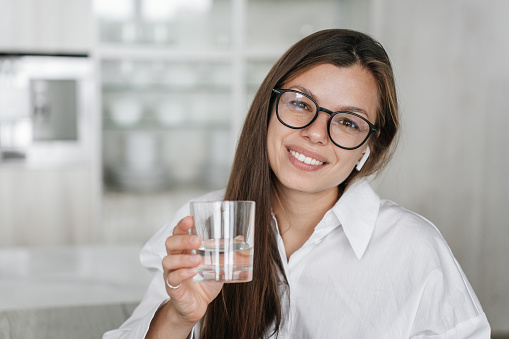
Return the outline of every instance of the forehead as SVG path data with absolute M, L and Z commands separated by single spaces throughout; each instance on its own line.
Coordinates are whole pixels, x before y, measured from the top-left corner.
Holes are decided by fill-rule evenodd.
M 371 72 L 365 68 L 357 64 L 347 67 L 340 67 L 330 64 L 320 64 L 301 72 L 284 83 L 283 87 L 289 89 L 293 89 L 301 91 L 310 96 L 321 106 L 333 111 L 346 110 L 350 110 L 355 109 L 366 114 L 371 121 L 375 121 L 378 107 L 378 87 L 375 79 Z

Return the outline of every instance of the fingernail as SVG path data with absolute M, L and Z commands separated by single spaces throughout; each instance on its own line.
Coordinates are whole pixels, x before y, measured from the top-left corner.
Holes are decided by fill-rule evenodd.
M 197 274 L 197 268 L 190 268 L 188 271 L 190 275 L 194 275 L 193 276 Z
M 193 255 L 190 257 L 190 261 L 193 263 L 197 263 L 201 261 L 201 257 L 198 255 Z
M 199 237 L 197 236 L 192 236 L 189 241 L 190 244 L 195 245 L 199 243 Z

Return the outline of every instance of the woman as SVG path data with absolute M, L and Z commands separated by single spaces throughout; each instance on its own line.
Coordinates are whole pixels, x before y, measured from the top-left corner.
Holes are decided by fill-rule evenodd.
M 187 338 L 269 338 L 489 338 L 490 329 L 479 302 L 444 240 L 434 226 L 423 218 L 377 196 L 364 178 L 381 170 L 390 158 L 398 128 L 397 100 L 391 66 L 387 55 L 381 45 L 368 36 L 358 32 L 337 29 L 318 32 L 298 42 L 276 63 L 265 79 L 255 97 L 242 131 L 226 191 L 212 192 L 199 200 L 256 200 L 256 240 L 253 282 L 238 284 L 202 283 L 192 281 L 200 260 L 190 252 L 200 246 L 200 239 L 187 233 L 192 226 L 188 204 L 183 207 L 169 227 L 164 228 L 145 245 L 141 256 L 143 265 L 158 270 L 142 302 L 120 329 L 107 333 L 103 338 Z

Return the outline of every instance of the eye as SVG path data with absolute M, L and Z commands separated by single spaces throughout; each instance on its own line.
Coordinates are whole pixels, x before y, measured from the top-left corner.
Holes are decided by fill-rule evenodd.
M 337 123 L 348 129 L 358 130 L 360 129 L 358 124 L 351 119 L 347 118 L 342 118 L 337 120 Z
M 288 105 L 293 108 L 291 109 L 300 110 L 304 110 L 311 111 L 312 109 L 309 104 L 304 101 L 299 100 L 295 99 L 288 102 Z

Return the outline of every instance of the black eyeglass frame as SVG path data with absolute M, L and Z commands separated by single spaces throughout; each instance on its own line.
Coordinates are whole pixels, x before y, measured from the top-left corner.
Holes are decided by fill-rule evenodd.
M 327 126 L 328 135 L 330 140 L 337 146 L 343 149 L 348 150 L 353 150 L 358 148 L 362 146 L 369 138 L 371 134 L 379 132 L 379 128 L 374 125 L 368 120 L 362 116 L 353 112 L 347 111 L 338 111 L 334 112 L 325 108 L 319 106 L 313 98 L 306 94 L 296 90 L 276 88 L 271 90 L 278 95 L 275 103 L 276 107 L 276 115 L 278 119 L 281 123 L 287 127 L 294 129 L 302 129 L 307 127 L 311 125 L 316 119 L 320 111 L 324 112 L 330 115 Z M 357 117 L 367 122 L 370 128 L 367 135 L 363 141 L 359 145 L 355 147 L 346 147 L 342 146 L 335 142 L 331 136 L 330 129 L 331 122 L 333 117 L 340 113 L 344 113 L 352 115 Z M 304 96 L 312 101 L 316 105 L 317 109 L 316 113 L 309 123 L 301 127 L 297 127 L 289 125 L 282 120 L 279 114 L 278 110 L 279 102 L 281 95 L 286 92 L 292 92 L 297 93 Z

